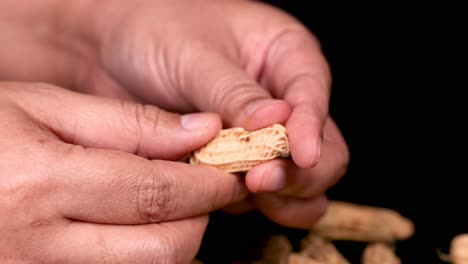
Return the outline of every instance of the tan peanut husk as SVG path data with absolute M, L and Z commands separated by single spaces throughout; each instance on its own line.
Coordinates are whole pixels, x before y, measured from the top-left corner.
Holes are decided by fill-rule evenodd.
M 370 242 L 365 248 L 361 260 L 361 264 L 401 264 L 401 259 L 395 254 L 395 250 L 394 246 L 388 243 L 382 242 Z
M 206 144 L 192 153 L 189 159 L 190 164 L 197 164 L 213 166 L 227 172 L 245 172 L 249 170 L 254 166 L 259 164 L 276 158 L 289 156 L 290 152 L 287 132 L 285 127 L 279 124 L 275 124 L 264 128 L 253 131 L 248 131 L 240 127 L 221 130 L 216 137 Z
M 301 255 L 309 257 L 318 261 L 321 263 L 330 264 L 348 264 L 350 263 L 338 250 L 333 243 L 333 242 L 328 239 L 316 235 L 310 234 L 301 241 L 301 249 L 300 253 Z
M 317 235 L 333 240 L 343 240 L 367 242 L 388 241 L 404 240 L 410 238 L 414 233 L 414 226 L 413 222 L 396 211 L 391 209 L 356 204 L 340 201 L 330 201 L 329 207 L 324 215 L 318 222 L 314 224 L 310 230 L 311 233 Z
M 289 260 L 289 257 L 292 252 L 292 246 L 289 240 L 286 236 L 282 235 L 272 235 L 267 242 L 267 243 L 263 249 L 263 254 L 262 259 L 253 262 L 253 264 L 288 264 Z

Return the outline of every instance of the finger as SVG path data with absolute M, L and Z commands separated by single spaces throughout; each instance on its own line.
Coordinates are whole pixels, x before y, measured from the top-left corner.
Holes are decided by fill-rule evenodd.
M 183 94 L 190 94 L 193 101 L 198 108 L 206 111 L 215 112 L 220 114 L 226 126 L 241 126 L 249 130 L 257 129 L 275 123 L 284 123 L 290 115 L 291 108 L 285 101 L 273 99 L 268 91 L 263 88 L 253 79 L 244 72 L 241 67 L 232 63 L 222 56 L 217 56 L 210 53 L 208 54 L 203 54 L 203 64 L 199 64 L 198 67 L 188 69 L 186 74 L 188 80 L 185 89 L 189 89 Z
M 239 175 L 229 174 L 211 167 L 190 165 L 185 163 L 158 160 L 150 161 L 137 156 L 121 152 L 73 147 L 60 153 L 67 153 L 56 158 L 61 158 L 61 165 L 56 169 L 54 182 L 57 182 L 57 193 L 54 198 L 57 209 L 64 217 L 78 220 L 101 223 L 136 224 L 167 221 L 185 218 L 207 213 L 243 199 L 248 193 Z
M 328 200 L 324 195 L 309 199 L 300 199 L 265 193 L 266 194 L 259 194 L 255 195 L 254 201 L 259 210 L 267 217 L 273 221 L 281 225 L 292 228 L 302 228 L 306 229 L 311 228 L 314 223 L 325 213 L 328 204 Z
M 271 44 L 265 55 L 264 82 L 266 87 L 270 89 L 275 97 L 283 99 L 292 106 L 292 112 L 286 124 L 290 138 L 291 154 L 294 161 L 299 167 L 308 168 L 313 166 L 318 162 L 321 151 L 321 143 L 322 129 L 328 114 L 328 110 L 331 79 L 329 68 L 318 42 L 304 27 L 297 26 L 291 29 L 283 31 Z
M 207 215 L 193 218 L 170 222 L 162 224 L 132 225 L 103 225 L 81 222 L 73 222 L 67 226 L 66 230 L 50 245 L 49 252 L 54 252 L 53 260 L 44 262 L 51 263 L 170 263 L 189 263 L 197 255 L 208 220 Z
M 230 204 L 222 209 L 222 211 L 228 214 L 240 214 L 255 210 L 256 209 L 254 203 L 253 204 L 251 195 L 246 198 L 246 199 Z
M 65 142 L 80 145 L 87 147 L 120 150 L 151 158 L 169 159 L 174 160 L 179 158 L 203 144 L 216 135 L 221 127 L 221 123 L 217 115 L 208 113 L 202 114 L 191 114 L 182 116 L 164 111 L 154 106 L 137 104 L 129 101 L 123 101 L 81 94 L 43 84 L 38 84 L 30 89 L 16 89 L 22 100 L 16 100 L 19 105 L 28 113 L 37 119 L 43 126 L 48 128 Z
M 347 147 L 343 138 L 336 125 L 330 117 L 327 122 L 324 128 L 324 141 L 322 145 L 323 153 L 319 162 L 312 168 L 301 168 L 297 166 L 289 160 L 276 160 L 256 166 L 249 171 L 246 176 L 246 184 L 250 191 L 255 193 L 260 192 L 276 192 L 282 195 L 287 195 L 300 198 L 310 198 L 318 195 L 333 185 L 345 174 L 347 166 L 349 162 L 349 155 Z

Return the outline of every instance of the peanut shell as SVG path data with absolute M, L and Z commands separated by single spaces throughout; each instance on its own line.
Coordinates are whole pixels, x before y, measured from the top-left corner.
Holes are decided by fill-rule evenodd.
M 275 124 L 255 131 L 248 131 L 240 127 L 221 130 L 216 137 L 206 144 L 192 153 L 189 160 L 189 164 L 196 164 L 212 166 L 228 172 L 245 172 L 249 170 L 254 166 L 276 158 L 289 156 L 290 152 L 287 132 L 285 127 L 279 124 Z

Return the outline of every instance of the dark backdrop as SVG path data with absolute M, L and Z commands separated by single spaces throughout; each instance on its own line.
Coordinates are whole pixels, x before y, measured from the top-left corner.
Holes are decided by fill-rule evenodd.
M 305 1 L 266 1 L 283 9 L 295 16 L 318 36 L 331 67 L 333 78 L 331 112 L 348 143 L 351 155 L 350 167 L 344 178 L 328 192 L 330 198 L 391 208 L 414 220 L 416 232 L 412 239 L 397 243 L 397 253 L 405 263 L 442 263 L 437 256 L 437 250 L 447 251 L 451 237 L 459 233 L 468 232 L 467 199 L 467 185 L 462 181 L 467 174 L 464 169 L 466 154 L 464 133 L 460 127 L 466 122 L 463 90 L 468 87 L 462 77 L 462 68 L 466 73 L 466 62 L 462 58 L 462 47 L 459 36 L 467 35 L 458 15 L 461 8 L 448 6 L 409 5 L 363 6 L 335 4 L 324 7 Z M 230 263 L 255 257 L 257 253 L 256 249 L 267 237 L 277 233 L 286 234 L 296 246 L 306 231 L 282 228 L 255 213 L 234 217 L 215 212 L 212 217 L 198 257 L 208 263 Z M 352 263 L 358 263 L 363 244 L 342 242 L 337 245 Z

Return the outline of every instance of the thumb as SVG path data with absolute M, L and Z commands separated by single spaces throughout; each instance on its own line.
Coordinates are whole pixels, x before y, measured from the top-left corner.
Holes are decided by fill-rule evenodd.
M 236 65 L 225 58 L 221 56 L 209 55 L 205 54 L 203 63 L 198 64 L 197 69 L 192 68 L 186 71 L 186 88 L 191 89 L 184 94 L 190 94 L 193 103 L 201 110 L 219 113 L 223 121 L 228 126 L 241 126 L 247 129 L 258 129 L 274 123 L 285 123 L 291 112 L 291 108 L 285 101 L 281 100 L 273 99 L 273 95 L 266 89 L 260 86 L 258 82 L 244 71 L 240 66 Z
M 167 112 L 154 106 L 138 104 L 132 102 L 81 94 L 51 86 L 42 84 L 32 89 L 16 89 L 16 93 L 20 93 L 18 103 L 22 108 L 65 142 L 80 145 L 86 147 L 119 150 L 136 154 L 150 158 L 177 160 L 208 141 L 215 136 L 221 127 L 221 121 L 217 114 L 209 113 L 200 113 L 183 115 Z

